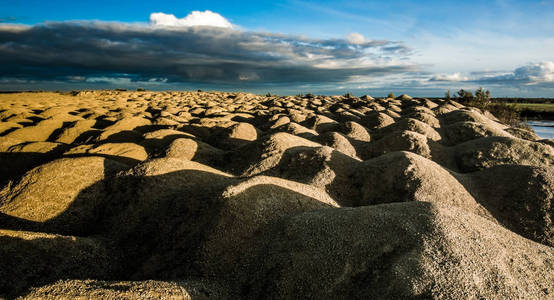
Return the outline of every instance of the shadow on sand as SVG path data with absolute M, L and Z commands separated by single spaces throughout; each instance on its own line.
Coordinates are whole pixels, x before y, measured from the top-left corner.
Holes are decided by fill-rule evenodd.
M 204 171 L 189 169 L 154 176 L 114 175 L 106 171 L 106 178 L 82 190 L 66 209 L 55 217 L 43 222 L 35 222 L 0 213 L 0 273 L 5 273 L 0 276 L 0 294 L 11 297 L 19 295 L 31 286 L 38 286 L 64 279 L 130 280 L 196 278 L 214 276 L 228 277 L 229 274 L 207 274 L 200 253 L 210 233 L 219 230 L 216 226 L 221 222 L 233 224 L 233 220 L 221 220 L 224 200 L 221 196 L 224 189 L 240 179 Z M 290 195 L 297 194 L 306 201 L 321 202 L 280 186 L 271 186 L 274 191 L 282 190 Z M 112 160 L 104 160 L 104 170 L 113 170 Z

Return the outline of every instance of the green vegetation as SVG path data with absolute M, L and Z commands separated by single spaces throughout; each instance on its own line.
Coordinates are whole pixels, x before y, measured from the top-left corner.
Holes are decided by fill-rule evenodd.
M 529 111 L 533 111 L 539 113 L 541 112 L 554 113 L 554 103 L 510 103 L 510 105 L 512 105 L 519 111 L 527 110 Z
M 489 111 L 491 113 L 502 122 L 512 127 L 524 128 L 528 129 L 529 128 L 521 118 L 520 112 L 515 105 L 504 102 L 495 101 L 491 98 L 491 94 L 489 90 L 485 90 L 481 87 L 475 91 L 475 94 L 468 90 L 460 89 L 457 93 L 458 97 L 455 99 L 462 104 L 468 106 L 472 106 L 480 109 Z M 449 95 L 448 91 L 446 95 Z
M 511 103 L 507 104 L 512 106 L 523 116 L 534 119 L 547 119 L 554 120 L 554 103 L 551 103 L 551 101 L 548 101 L 544 103 L 527 103 L 523 102 Z
M 458 96 L 457 100 L 462 104 L 471 106 L 476 107 L 480 109 L 486 109 L 491 103 L 491 98 L 489 90 L 485 90 L 481 87 L 475 91 L 475 96 L 471 91 L 467 90 L 461 89 L 457 92 Z
M 512 127 L 529 129 L 529 126 L 522 120 L 520 112 L 512 105 L 504 103 L 491 103 L 485 108 L 489 111 L 502 122 Z
M 395 93 L 391 92 L 387 95 L 387 98 L 395 98 L 394 94 Z

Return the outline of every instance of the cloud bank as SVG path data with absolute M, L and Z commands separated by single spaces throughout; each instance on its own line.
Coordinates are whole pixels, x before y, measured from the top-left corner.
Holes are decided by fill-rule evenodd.
M 392 41 L 371 41 L 364 38 L 353 41 L 346 39 L 319 39 L 272 33 L 244 31 L 236 29 L 221 15 L 208 11 L 191 13 L 180 20 L 173 15 L 158 13 L 151 14 L 151 24 L 133 24 L 106 22 L 52 22 L 30 26 L 0 25 L 0 78 L 17 80 L 81 82 L 127 82 L 115 79 L 125 78 L 131 82 L 199 83 L 214 84 L 257 85 L 272 84 L 292 85 L 308 83 L 319 84 L 343 82 L 354 76 L 378 76 L 400 73 L 412 70 L 417 67 L 405 61 L 411 50 L 401 43 Z
M 459 72 L 434 74 L 424 71 L 432 65 L 419 65 L 412 62 L 419 50 L 413 51 L 401 42 L 386 40 L 372 40 L 354 31 L 342 39 L 322 39 L 267 32 L 246 31 L 213 11 L 194 11 L 182 18 L 163 13 L 152 13 L 148 24 L 90 21 L 47 22 L 31 26 L 6 23 L 0 24 L 0 89 L 65 89 L 84 88 L 143 87 L 155 89 L 187 89 L 192 88 L 249 90 L 293 93 L 302 92 L 331 93 L 381 91 L 387 93 L 394 89 L 425 96 L 442 95 L 445 90 L 472 89 L 482 86 L 500 92 L 535 95 L 545 95 L 554 88 L 554 62 L 547 61 L 519 66 L 512 71 L 478 70 L 468 73 Z
M 499 84 L 521 85 L 530 86 L 534 85 L 539 86 L 549 86 L 554 87 L 554 62 L 550 61 L 544 61 L 546 62 L 533 63 L 523 66 L 517 68 L 512 72 L 506 74 L 487 76 L 479 78 L 477 81 L 486 83 Z

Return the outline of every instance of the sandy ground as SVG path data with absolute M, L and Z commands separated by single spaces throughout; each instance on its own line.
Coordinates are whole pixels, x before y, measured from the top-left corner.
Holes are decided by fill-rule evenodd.
M 0 94 L 0 297 L 15 298 L 201 299 L 364 298 L 505 298 L 550 299 L 554 293 L 554 228 L 552 221 L 554 190 L 554 141 L 541 139 L 532 132 L 506 126 L 487 113 L 449 101 L 418 99 L 403 95 L 395 99 L 336 96 L 265 96 L 243 93 L 205 92 L 147 92 L 83 91 L 77 94 L 43 93 Z

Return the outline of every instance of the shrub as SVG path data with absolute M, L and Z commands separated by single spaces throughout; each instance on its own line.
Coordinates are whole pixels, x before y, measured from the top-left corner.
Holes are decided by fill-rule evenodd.
M 387 96 L 387 98 L 393 98 L 394 100 L 395 96 L 393 92 L 390 92 Z
M 481 87 L 475 91 L 475 96 L 472 92 L 461 89 L 457 92 L 458 96 L 457 99 L 461 104 L 478 108 L 482 110 L 487 110 L 502 122 L 509 126 L 513 127 L 529 129 L 525 122 L 522 121 L 519 112 L 514 105 L 509 105 L 503 102 L 493 102 L 491 98 L 491 94 L 489 90 L 485 90 Z
M 485 109 L 491 102 L 490 90 L 484 90 L 481 86 L 479 89 L 475 91 L 475 96 L 473 100 L 474 102 L 473 106 L 479 107 L 483 109 Z
M 496 103 L 491 103 L 485 108 L 491 113 L 502 122 L 511 127 L 525 128 L 527 129 L 529 128 L 526 124 L 521 118 L 520 113 L 515 107 L 514 105 L 509 105 L 505 103 L 501 102 L 494 102 Z
M 471 102 L 472 104 L 473 98 L 473 94 L 471 91 L 467 91 L 463 89 L 460 89 L 457 93 L 458 97 L 455 99 L 459 102 L 465 105 L 470 105 Z

